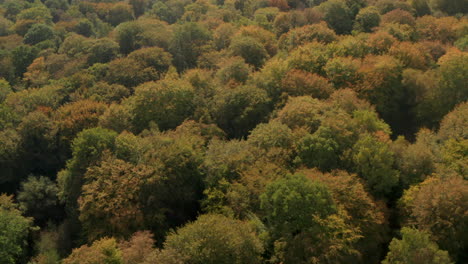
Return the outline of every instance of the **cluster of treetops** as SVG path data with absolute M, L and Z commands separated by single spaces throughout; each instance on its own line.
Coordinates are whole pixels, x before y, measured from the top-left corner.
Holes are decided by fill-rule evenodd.
M 127 0 L 0 0 L 0 201 L 0 263 L 61 264 L 269 264 L 334 263 L 433 264 L 468 263 L 468 0 Z

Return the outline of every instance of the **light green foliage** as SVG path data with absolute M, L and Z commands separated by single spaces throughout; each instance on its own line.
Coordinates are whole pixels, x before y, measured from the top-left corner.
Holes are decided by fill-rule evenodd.
M 181 124 L 185 119 L 190 118 L 194 111 L 194 101 L 193 103 L 194 90 L 190 83 L 184 80 L 171 78 L 169 77 L 158 82 L 153 82 L 144 84 L 136 88 L 135 94 L 130 101 L 132 109 L 134 126 L 139 131 L 148 128 L 149 122 L 155 122 L 160 129 L 165 130 L 174 128 Z
M 155 46 L 163 48 L 167 48 L 172 38 L 172 32 L 166 23 L 155 19 L 138 19 L 140 20 L 122 23 L 115 28 L 116 39 L 120 47 L 120 51 L 124 54 L 128 54 L 133 51 L 145 47 L 151 47 Z
M 194 222 L 180 228 L 168 236 L 161 253 L 162 257 L 168 257 L 164 255 L 172 253 L 173 257 L 172 261 L 162 263 L 179 263 L 178 260 L 185 263 L 204 264 L 223 264 L 260 263 L 260 255 L 264 251 L 261 242 L 255 233 L 253 227 L 248 223 L 232 219 L 219 215 L 202 215 Z
M 373 28 L 377 27 L 380 23 L 380 16 L 379 12 L 377 8 L 373 6 L 365 8 L 364 8 L 360 10 L 355 19 L 354 26 L 353 25 L 354 30 L 358 31 L 359 32 L 371 32 Z
M 292 236 L 313 227 L 317 220 L 315 217 L 324 218 L 336 212 L 336 208 L 328 188 L 321 183 L 307 179 L 304 175 L 296 174 L 286 178 L 277 180 L 266 187 L 265 191 L 261 196 L 261 207 L 265 214 L 266 220 L 272 231 L 272 235 L 276 238 Z
M 340 160 L 340 147 L 336 141 L 334 140 L 332 131 L 327 127 L 321 126 L 313 135 L 309 134 L 302 138 L 299 142 L 297 147 L 298 157 L 299 159 L 295 160 L 296 163 L 303 164 L 310 168 L 318 168 L 323 171 L 328 171 L 337 167 Z
M 174 36 L 169 45 L 169 50 L 173 57 L 173 63 L 179 72 L 194 67 L 197 65 L 197 59 L 200 54 L 207 48 L 208 41 L 212 39 L 210 32 L 206 29 L 200 25 L 196 23 L 185 23 L 175 28 Z
M 340 263 L 344 257 L 356 254 L 353 245 L 360 237 L 359 230 L 345 223 L 346 216 L 336 206 L 329 188 L 324 183 L 307 178 L 301 174 L 295 174 L 275 181 L 267 186 L 265 192 L 260 196 L 261 206 L 266 218 L 266 224 L 269 229 L 274 248 L 273 261 L 280 261 L 287 264 L 298 263 Z
M 6 98 L 8 95 L 8 94 L 12 92 L 12 90 L 9 83 L 5 80 L 4 79 L 0 79 L 0 103 L 4 103 L 3 102 Z
M 252 65 L 257 69 L 261 68 L 266 60 L 269 56 L 265 48 L 259 41 L 252 37 L 246 36 L 236 36 L 232 41 L 230 45 L 229 49 L 232 55 L 242 57 L 247 63 Z
M 272 121 L 266 124 L 259 124 L 256 128 L 252 130 L 248 139 L 248 142 L 254 145 L 264 149 L 277 148 L 281 148 L 288 149 L 292 147 L 293 142 L 293 138 L 292 131 L 285 125 L 276 121 Z
M 412 264 L 451 264 L 451 261 L 447 251 L 440 250 L 437 244 L 432 241 L 429 234 L 423 231 L 415 229 L 403 227 L 401 231 L 402 235 L 402 239 L 401 240 L 394 238 L 390 244 L 389 248 L 389 252 L 382 264 L 397 264 L 401 263 Z
M 118 247 L 117 241 L 113 238 L 103 238 L 96 241 L 90 246 L 84 245 L 79 248 L 73 250 L 73 252 L 66 258 L 61 262 L 64 264 L 103 264 L 101 263 L 110 264 L 123 264 L 122 253 Z
M 115 138 L 118 134 L 113 131 L 97 127 L 96 128 L 86 129 L 79 133 L 72 143 L 72 158 L 67 163 L 67 168 L 58 173 L 59 196 L 60 200 L 66 204 L 68 208 L 74 209 L 77 205 L 77 200 L 81 193 L 81 187 L 84 182 L 83 177 L 88 167 L 99 162 L 104 150 L 113 149 Z
M 25 256 L 27 243 L 27 238 L 32 227 L 32 219 L 24 217 L 16 204 L 13 202 L 12 197 L 2 194 L 0 198 L 0 262 L 7 264 L 14 264 L 21 260 L 23 260 Z
M 327 46 L 323 44 L 317 42 L 313 42 L 304 45 L 293 51 L 290 55 L 287 60 L 287 65 L 291 68 L 307 71 L 312 73 L 323 74 L 324 72 L 323 68 L 331 57 L 331 53 Z
M 320 125 L 321 121 L 321 114 L 324 107 L 324 103 L 320 101 L 309 96 L 302 96 L 300 97 L 291 97 L 288 101 L 284 108 L 279 111 L 278 115 L 278 119 L 281 123 L 285 124 L 292 129 L 302 127 L 307 129 L 312 133 L 316 131 Z
M 365 181 L 372 194 L 379 197 L 384 197 L 391 194 L 393 188 L 398 184 L 399 172 L 393 169 L 394 155 L 390 150 L 386 142 L 379 140 L 368 134 L 363 134 L 353 148 L 353 152 L 352 159 L 354 163 L 355 169 L 358 173 Z
M 468 86 L 465 84 L 468 83 L 468 53 L 464 52 L 457 52 L 455 51 L 440 58 L 438 63 L 440 67 L 439 71 L 441 76 L 440 83 L 436 92 L 437 101 L 436 102 L 436 113 L 441 117 L 453 109 L 456 105 L 465 101 L 468 99 Z

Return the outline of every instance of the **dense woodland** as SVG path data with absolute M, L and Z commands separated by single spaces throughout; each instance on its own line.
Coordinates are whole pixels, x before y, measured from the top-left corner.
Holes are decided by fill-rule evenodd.
M 5 264 L 271 264 L 334 263 L 431 264 L 468 263 L 468 0 L 169 0 L 0 0 L 0 263 Z

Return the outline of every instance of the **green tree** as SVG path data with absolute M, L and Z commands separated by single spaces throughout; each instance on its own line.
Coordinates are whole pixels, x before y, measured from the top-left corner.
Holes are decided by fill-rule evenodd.
M 229 88 L 223 88 L 218 91 L 214 98 L 214 106 L 211 111 L 213 117 L 217 125 L 226 132 L 229 137 L 243 137 L 259 123 L 264 121 L 270 111 L 270 100 L 265 91 L 250 85 L 245 85 L 233 89 Z
M 93 242 L 91 246 L 84 245 L 79 248 L 74 249 L 72 253 L 66 258 L 61 263 L 68 264 L 95 264 L 99 263 L 114 264 L 123 264 L 122 253 L 118 247 L 117 241 L 113 238 L 103 238 L 94 242 Z
M 262 244 L 255 232 L 251 224 L 237 220 L 231 219 L 221 215 L 202 215 L 194 222 L 186 225 L 169 234 L 164 245 L 164 249 L 159 253 L 162 260 L 170 254 L 173 256 L 173 261 L 163 263 L 177 263 L 212 264 L 216 263 L 223 264 L 233 263 L 237 264 L 246 263 L 260 263 L 263 250 Z
M 129 102 L 131 106 L 134 117 L 133 121 L 135 128 L 139 131 L 148 128 L 150 122 L 155 122 L 161 130 L 173 129 L 178 126 L 186 119 L 190 118 L 194 111 L 194 104 L 193 100 L 194 94 L 194 90 L 190 83 L 184 80 L 168 77 L 158 82 L 146 83 L 136 88 L 135 95 L 131 98 Z
M 81 193 L 82 185 L 84 181 L 83 177 L 88 167 L 92 166 L 98 162 L 102 156 L 104 151 L 108 149 L 113 149 L 117 132 L 97 127 L 96 128 L 86 129 L 79 133 L 73 141 L 72 144 L 72 158 L 67 163 L 67 168 L 59 172 L 58 177 L 59 195 L 59 199 L 66 204 L 67 208 L 73 210 L 77 208 L 77 200 Z
M 280 261 L 287 264 L 298 263 L 339 263 L 343 261 L 342 257 L 356 253 L 352 246 L 360 237 L 358 230 L 345 223 L 342 213 L 338 211 L 329 188 L 321 182 L 309 179 L 300 173 L 275 181 L 266 186 L 264 193 L 260 197 L 262 210 L 265 216 L 266 224 L 270 230 L 270 234 L 274 247 L 274 254 L 273 261 Z
M 37 48 L 26 45 L 21 45 L 12 50 L 12 58 L 15 71 L 15 75 L 18 77 L 22 77 L 23 73 L 27 72 L 27 68 L 33 61 L 37 56 L 38 52 Z
M 59 216 L 59 208 L 57 196 L 58 190 L 56 184 L 46 177 L 42 176 L 39 177 L 29 176 L 22 184 L 17 198 L 21 209 L 25 212 L 25 214 L 34 218 L 37 223 L 45 223 L 47 220 L 55 218 Z
M 334 140 L 332 133 L 329 128 L 321 126 L 313 135 L 309 134 L 302 138 L 299 142 L 297 147 L 298 157 L 295 161 L 297 163 L 301 163 L 305 165 L 310 168 L 318 168 L 323 171 L 328 171 L 336 168 L 340 161 L 340 147 L 338 143 Z
M 440 118 L 454 108 L 458 104 L 467 100 L 468 98 L 468 87 L 465 85 L 468 81 L 468 53 L 464 52 L 451 52 L 440 58 L 438 62 L 440 66 L 439 70 L 440 74 L 440 82 L 436 91 L 435 100 L 438 113 L 436 113 Z
M 359 12 L 356 17 L 355 20 L 353 28 L 358 31 L 361 32 L 371 32 L 375 27 L 379 26 L 380 22 L 380 16 L 379 12 L 377 8 L 373 6 L 369 7 L 367 7 L 359 10 Z
M 111 25 L 116 26 L 119 24 L 133 19 L 133 11 L 131 5 L 128 4 L 124 2 L 118 2 L 109 9 L 108 13 L 107 20 Z
M 153 19 L 140 18 L 139 20 L 122 23 L 115 28 L 116 39 L 120 46 L 120 50 L 124 55 L 143 47 L 151 47 L 155 46 L 167 49 L 172 38 L 172 31 L 166 23 L 159 20 Z
M 51 40 L 54 38 L 55 34 L 54 30 L 50 26 L 43 24 L 34 24 L 27 32 L 24 37 L 23 41 L 25 44 L 34 45 L 47 40 Z
M 403 227 L 401 231 L 402 236 L 401 240 L 394 238 L 390 244 L 388 254 L 382 264 L 395 264 L 399 263 L 416 264 L 451 264 L 451 261 L 447 251 L 440 250 L 437 244 L 431 241 L 430 234 L 420 230 L 404 227 Z
M 286 104 L 278 113 L 278 120 L 292 129 L 299 128 L 305 128 L 311 133 L 315 132 L 319 127 L 321 123 L 321 112 L 324 107 L 324 103 L 319 100 L 313 98 L 309 96 L 302 96 L 298 97 L 291 97 Z
M 364 134 L 354 146 L 353 149 L 352 159 L 354 163 L 355 169 L 358 173 L 365 181 L 372 194 L 378 197 L 384 197 L 390 195 L 394 187 L 398 184 L 399 174 L 393 167 L 394 163 L 394 155 L 391 151 L 386 143 L 379 140 L 368 134 Z
M 197 67 L 197 59 L 207 47 L 208 42 L 211 40 L 211 36 L 210 32 L 199 24 L 190 22 L 182 24 L 176 27 L 173 38 L 170 43 L 169 50 L 173 57 L 173 62 L 175 66 L 179 72 L 187 69 Z
M 299 174 L 295 174 L 286 178 L 278 180 L 268 185 L 265 191 L 261 196 L 261 207 L 265 214 L 266 220 L 272 231 L 272 235 L 276 238 L 293 236 L 314 226 L 316 220 L 314 216 L 324 218 L 336 212 L 337 210 L 329 190 L 324 184 L 308 179 L 303 175 Z
M 232 55 L 242 57 L 247 63 L 252 65 L 257 69 L 261 68 L 266 60 L 269 56 L 267 52 L 261 43 L 252 37 L 238 36 L 232 40 L 231 44 L 229 48 Z
M 118 54 L 119 48 L 118 44 L 110 39 L 106 38 L 96 40 L 89 48 L 88 51 L 89 54 L 88 59 L 88 63 L 89 65 L 93 65 L 95 63 L 105 63 L 109 62 L 115 58 L 116 58 Z
M 25 260 L 26 253 L 27 239 L 30 231 L 33 230 L 32 225 L 32 219 L 24 217 L 18 207 L 13 201 L 12 196 L 8 196 L 3 194 L 0 197 L 0 230 L 2 230 L 0 233 L 0 262 L 7 264 L 13 264 Z
M 320 4 L 318 8 L 321 10 L 324 15 L 324 19 L 332 29 L 334 29 L 337 34 L 348 34 L 351 32 L 353 19 L 351 11 L 344 0 L 331 0 Z

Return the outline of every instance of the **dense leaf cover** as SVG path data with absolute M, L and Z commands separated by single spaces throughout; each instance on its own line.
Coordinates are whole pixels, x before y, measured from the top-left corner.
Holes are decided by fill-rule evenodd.
M 376 263 L 391 264 L 468 263 L 468 0 L 0 0 L 0 263 L 39 264 L 235 264 L 240 263 L 301 264 Z

